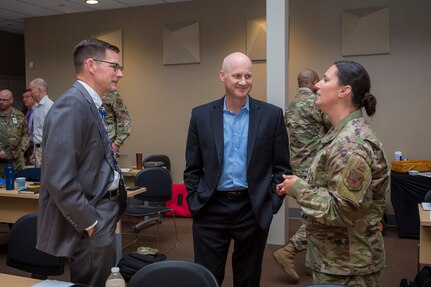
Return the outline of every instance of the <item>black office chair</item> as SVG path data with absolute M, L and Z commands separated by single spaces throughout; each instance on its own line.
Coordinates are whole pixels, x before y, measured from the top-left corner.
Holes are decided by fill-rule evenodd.
M 189 286 L 198 287 L 219 287 L 216 277 L 205 267 L 199 264 L 193 262 L 180 260 L 169 260 L 165 261 L 162 261 L 150 264 L 141 269 L 132 277 L 127 286 L 130 287 L 158 287 L 162 286 L 177 287 Z
M 164 168 L 148 168 L 142 170 L 135 175 L 135 185 L 145 187 L 146 191 L 135 196 L 133 198 L 139 200 L 140 204 L 132 204 L 125 210 L 124 215 L 132 217 L 144 218 L 144 220 L 137 223 L 132 227 L 136 239 L 124 247 L 125 248 L 138 241 L 138 236 L 143 228 L 151 224 L 155 224 L 156 228 L 156 235 L 152 236 L 157 238 L 157 248 L 159 248 L 160 242 L 159 224 L 160 224 L 164 213 L 172 211 L 172 215 L 175 233 L 176 242 L 165 251 L 161 253 L 165 254 L 177 246 L 179 243 L 174 210 L 165 206 L 164 203 L 172 198 L 172 179 L 169 170 Z M 122 233 L 126 235 L 131 233 Z M 151 236 L 149 235 L 141 235 L 144 236 Z
M 15 178 L 21 177 L 25 177 L 26 179 L 26 181 L 39 182 L 40 182 L 41 174 L 41 169 L 39 168 L 33 167 L 35 168 L 25 168 L 17 171 L 14 175 Z
M 167 155 L 159 154 L 155 154 L 147 156 L 146 156 L 143 161 L 143 166 L 144 168 L 155 167 L 163 167 L 171 171 L 171 165 L 169 157 Z
M 32 278 L 45 279 L 49 276 L 54 275 L 60 275 L 64 273 L 64 258 L 54 256 L 43 252 L 36 249 L 37 231 L 37 214 L 31 213 L 22 217 L 16 221 L 11 230 L 6 262 L 7 265 L 23 271 L 30 272 Z

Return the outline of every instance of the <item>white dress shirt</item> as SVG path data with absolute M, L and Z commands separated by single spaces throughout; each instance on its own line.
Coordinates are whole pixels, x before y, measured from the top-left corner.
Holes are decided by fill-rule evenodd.
M 33 140 L 34 144 L 41 144 L 42 140 L 43 126 L 45 118 L 52 106 L 54 102 L 50 99 L 49 99 L 48 95 L 45 95 L 41 100 L 40 102 L 35 104 L 33 108 Z

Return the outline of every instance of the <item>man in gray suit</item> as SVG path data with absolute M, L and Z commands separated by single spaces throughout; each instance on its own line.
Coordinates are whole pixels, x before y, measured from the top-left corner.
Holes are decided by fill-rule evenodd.
M 58 98 L 45 119 L 43 137 L 44 150 L 42 164 L 41 189 L 39 203 L 37 248 L 47 253 L 70 258 L 70 271 L 71 281 L 96 287 L 105 286 L 105 282 L 110 273 L 110 268 L 115 265 L 115 226 L 120 214 L 119 203 L 125 194 L 118 191 L 122 184 L 121 176 L 117 171 L 106 131 L 98 110 L 102 103 L 101 97 L 107 93 L 117 90 L 117 83 L 123 75 L 118 56 L 119 49 L 111 44 L 95 39 L 81 41 L 75 48 L 73 54 L 77 80 L 68 91 Z

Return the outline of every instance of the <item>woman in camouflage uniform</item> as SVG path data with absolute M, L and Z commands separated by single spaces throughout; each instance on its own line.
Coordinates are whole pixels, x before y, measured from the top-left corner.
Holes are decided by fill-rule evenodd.
M 366 113 L 370 116 L 374 114 L 376 109 L 376 99 L 370 92 L 370 80 L 367 72 L 359 63 L 348 61 L 339 61 L 330 67 L 320 82 L 316 84 L 318 97 L 315 104 L 330 117 L 333 127 L 322 139 L 323 146 L 314 159 L 308 173 L 307 179 L 301 179 L 295 176 L 284 176 L 285 181 L 277 186 L 277 193 L 286 194 L 295 198 L 307 218 L 308 246 L 306 264 L 313 269 L 313 282 L 318 283 L 334 283 L 349 286 L 364 286 L 368 287 L 379 286 L 386 259 L 382 235 L 379 230 L 379 223 L 383 216 L 385 205 L 385 195 L 389 187 L 389 167 L 380 141 L 362 116 L 361 107 L 365 108 Z

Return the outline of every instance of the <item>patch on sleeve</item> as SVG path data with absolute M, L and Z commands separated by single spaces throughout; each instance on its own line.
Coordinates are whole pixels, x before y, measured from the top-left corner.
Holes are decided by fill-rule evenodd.
M 351 154 L 347 163 L 343 170 L 342 174 L 339 179 L 337 185 L 337 189 L 340 196 L 356 205 L 361 203 L 369 186 L 371 182 L 371 172 L 370 168 L 364 159 L 360 156 L 356 154 Z
M 363 174 L 355 170 L 351 170 L 349 174 L 345 179 L 344 177 L 344 183 L 347 188 L 352 191 L 358 191 L 362 189 L 364 178 Z

